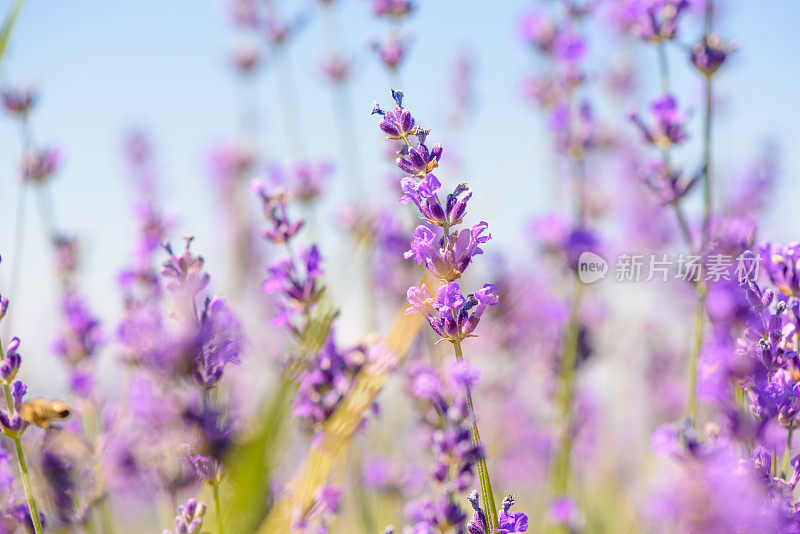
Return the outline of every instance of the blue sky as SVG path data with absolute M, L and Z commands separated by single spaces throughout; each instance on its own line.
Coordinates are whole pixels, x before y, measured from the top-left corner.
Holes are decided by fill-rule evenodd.
M 238 88 L 225 61 L 233 39 L 221 1 L 171 0 L 46 2 L 29 0 L 21 14 L 0 73 L 1 82 L 32 82 L 42 89 L 41 104 L 34 113 L 33 126 L 37 141 L 61 146 L 67 159 L 52 189 L 58 224 L 79 234 L 87 252 L 83 280 L 98 311 L 114 315 L 120 307 L 113 276 L 129 255 L 134 230 L 121 150 L 122 133 L 131 125 L 145 126 L 155 137 L 165 205 L 180 218 L 179 232 L 192 231 L 213 272 L 223 266 L 214 255 L 220 248 L 214 199 L 208 188 L 207 151 L 216 143 L 231 138 L 236 130 Z M 415 40 L 400 80 L 411 108 L 443 139 L 448 82 L 456 49 L 465 46 L 475 54 L 477 69 L 475 85 L 476 105 L 462 144 L 466 176 L 475 192 L 473 209 L 491 214 L 494 232 L 507 245 L 520 237 L 519 225 L 533 213 L 546 209 L 548 145 L 541 135 L 540 120 L 519 97 L 519 79 L 531 61 L 517 39 L 517 19 L 533 2 L 514 0 L 490 3 L 447 0 L 423 1 L 406 26 Z M 800 166 L 797 126 L 800 116 L 796 26 L 800 4 L 790 0 L 729 3 L 723 14 L 720 34 L 738 40 L 741 49 L 718 79 L 724 105 L 716 128 L 715 165 L 721 176 L 743 167 L 765 141 L 774 140 L 783 148 L 780 165 L 782 185 L 765 222 L 761 236 L 784 240 L 800 238 L 800 211 L 794 209 Z M 347 48 L 356 56 L 358 66 L 352 89 L 354 106 L 361 114 L 354 123 L 366 177 L 382 184 L 380 149 L 373 118 L 367 116 L 373 100 L 388 101 L 389 78 L 368 51 L 368 39 L 386 34 L 388 25 L 372 20 L 366 1 L 342 0 L 340 19 Z M 290 51 L 306 143 L 312 156 L 339 157 L 329 95 L 316 69 L 324 47 L 319 21 L 313 17 Z M 31 198 L 17 323 L 31 350 L 45 351 L 57 318 L 48 252 Z M 19 144 L 16 130 L 8 119 L 1 119 L 0 134 L 0 252 L 10 250 Z M 269 66 L 256 85 L 263 125 L 262 149 L 274 158 L 286 153 L 277 106 L 274 76 Z M 682 65 L 686 59 L 676 51 L 671 57 L 677 87 L 688 101 L 699 96 L 696 78 Z M 48 367 L 27 371 L 34 382 L 56 383 L 64 377 Z M 656 79 L 655 58 L 637 46 L 637 64 Z M 315 8 L 310 2 L 283 1 L 286 12 Z M 7 264 L 0 269 L 0 282 L 7 283 Z

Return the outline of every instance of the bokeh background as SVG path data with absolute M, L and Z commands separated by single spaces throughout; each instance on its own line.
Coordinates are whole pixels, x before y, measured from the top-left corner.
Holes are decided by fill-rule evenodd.
M 342 151 L 329 88 L 319 69 L 328 41 L 315 2 L 279 1 L 285 15 L 304 15 L 308 21 L 288 45 L 285 64 L 267 55 L 263 68 L 245 84 L 236 78 L 230 63 L 230 52 L 237 39 L 222 1 L 48 2 L 30 0 L 22 12 L 0 69 L 0 81 L 33 84 L 42 92 L 32 125 L 36 142 L 61 148 L 65 160 L 52 184 L 53 214 L 59 226 L 78 236 L 84 253 L 80 281 L 94 310 L 111 326 L 121 311 L 116 277 L 130 255 L 136 227 L 131 206 L 134 194 L 124 156 L 124 137 L 134 126 L 150 133 L 155 145 L 160 199 L 176 221 L 172 240 L 187 232 L 196 236 L 195 249 L 206 257 L 208 271 L 224 282 L 229 238 L 222 230 L 222 208 L 209 171 L 212 151 L 239 135 L 243 109 L 256 111 L 257 148 L 263 160 L 285 161 L 294 149 L 287 145 L 278 90 L 289 69 L 306 156 L 332 160 L 337 174 L 321 203 L 317 229 L 334 280 L 352 279 L 351 244 L 333 222 L 344 199 L 393 203 L 394 195 L 387 191 L 385 151 L 370 111 L 375 99 L 388 106 L 390 87 L 403 89 L 407 104 L 443 144 L 454 162 L 448 183 L 467 180 L 474 194 L 469 211 L 490 224 L 494 239 L 486 254 L 537 270 L 539 260 L 527 229 L 530 219 L 546 212 L 568 212 L 567 187 L 557 182 L 557 159 L 548 136 L 545 116 L 522 97 L 521 78 L 536 65 L 518 33 L 520 17 L 534 4 L 530 1 L 504 0 L 491 3 L 447 0 L 421 1 L 402 29 L 413 39 L 401 72 L 390 76 L 370 48 L 370 40 L 385 35 L 392 24 L 373 17 L 366 1 L 342 0 L 338 9 L 339 45 L 354 61 L 349 101 L 354 111 L 351 143 L 366 185 L 355 191 L 343 177 Z M 800 69 L 797 62 L 798 2 L 773 0 L 765 2 L 731 2 L 720 5 L 716 26 L 721 37 L 734 39 L 740 46 L 715 81 L 717 104 L 714 131 L 714 159 L 718 196 L 726 195 L 726 177 L 736 177 L 766 150 L 776 155 L 778 181 L 767 210 L 759 220 L 759 240 L 791 241 L 799 236 L 800 212 L 794 208 L 799 192 Z M 32 389 L 56 395 L 66 391 L 66 370 L 49 349 L 59 318 L 56 280 L 52 279 L 52 253 L 36 211 L 36 197 L 29 195 L 15 323 L 34 364 L 24 366 L 23 377 Z M 615 406 L 604 432 L 615 433 L 648 412 L 624 395 L 646 395 L 644 384 L 635 384 L 642 364 L 633 363 L 645 332 L 624 336 L 626 320 L 656 302 L 636 286 L 614 291 L 608 330 L 597 346 L 616 355 L 599 364 L 587 380 L 607 392 L 603 406 Z M 18 182 L 19 132 L 13 120 L 1 120 L 0 135 L 0 255 L 11 249 Z M 590 29 L 591 54 L 601 63 L 631 61 L 639 82 L 635 104 L 642 108 L 658 90 L 657 62 L 651 47 L 621 48 L 605 41 L 608 35 Z M 673 84 L 684 102 L 701 103 L 701 84 L 680 46 L 670 47 Z M 471 107 L 459 110 L 452 85 L 457 58 L 465 53 L 472 59 Z M 363 332 L 357 299 L 348 299 L 350 289 L 344 283 L 333 289 L 343 308 L 343 337 L 353 339 Z M 101 355 L 99 388 L 113 396 L 121 376 L 112 346 Z M 686 307 L 665 312 L 667 331 L 689 336 L 689 299 Z M 619 102 L 595 102 L 598 114 L 627 127 Z M 645 420 L 631 436 L 631 448 L 643 449 L 652 430 Z M 690 104 L 689 135 L 699 133 L 701 109 Z M 679 40 L 688 45 L 700 34 L 691 27 Z M 462 115 L 463 128 L 450 128 L 452 114 Z M 0 288 L 8 284 L 8 269 L 0 269 Z M 514 372 L 507 369 L 489 369 L 489 377 Z M 398 399 L 397 382 L 386 395 Z

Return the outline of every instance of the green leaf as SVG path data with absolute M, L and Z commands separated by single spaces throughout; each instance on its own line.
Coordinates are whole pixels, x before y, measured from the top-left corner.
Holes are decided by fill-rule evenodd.
M 280 378 L 271 398 L 264 407 L 256 426 L 245 440 L 235 448 L 225 466 L 221 490 L 224 511 L 223 516 L 226 532 L 253 532 L 268 512 L 271 495 L 271 474 L 277 449 L 286 426 L 286 422 L 290 409 L 290 403 L 295 394 L 296 384 L 286 375 Z M 213 516 L 213 510 L 209 510 L 206 515 Z
M 4 21 L 2 27 L 0 27 L 0 63 L 2 60 L 9 41 L 10 35 L 18 15 L 25 0 L 17 0 L 11 8 Z

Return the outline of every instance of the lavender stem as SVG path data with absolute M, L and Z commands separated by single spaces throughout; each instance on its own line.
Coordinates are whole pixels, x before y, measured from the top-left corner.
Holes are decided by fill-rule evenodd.
M 35 534 L 42 534 L 43 530 L 39 513 L 36 503 L 24 453 L 22 446 L 20 437 L 18 436 L 13 438 L 14 446 L 23 486 Z M 14 407 L 14 402 L 11 396 L 10 388 L 7 384 L 3 384 L 3 390 L 9 411 L 13 413 Z M 0 360 L 5 359 L 5 354 L 0 340 Z
M 222 509 L 220 505 L 219 488 L 219 482 L 215 480 L 212 483 L 213 498 L 214 502 L 219 534 L 224 534 L 223 522 L 221 512 Z
M 552 469 L 551 482 L 553 492 L 557 495 L 566 494 L 570 470 L 570 458 L 572 447 L 572 441 L 569 428 L 575 388 L 575 372 L 578 356 L 579 330 L 579 318 L 583 289 L 583 285 L 576 277 L 575 294 L 571 308 L 570 319 L 564 331 L 561 353 L 561 366 L 556 400 L 564 427 L 557 455 Z
M 477 461 L 477 468 L 478 472 L 484 511 L 489 522 L 490 532 L 494 532 L 498 525 L 497 511 L 494 499 L 489 475 L 487 465 L 484 459 Z M 465 384 L 465 392 L 468 411 L 472 424 L 470 431 L 474 445 L 481 445 L 481 441 L 469 386 Z M 453 344 L 455 355 L 458 362 L 463 362 L 463 356 L 460 341 L 454 338 Z

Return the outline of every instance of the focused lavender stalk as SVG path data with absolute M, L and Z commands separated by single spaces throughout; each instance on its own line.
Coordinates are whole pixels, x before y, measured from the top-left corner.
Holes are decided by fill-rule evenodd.
M 475 255 L 484 253 L 479 246 L 491 238 L 491 234 L 484 234 L 489 224 L 483 221 L 470 228 L 451 233 L 452 228 L 462 223 L 471 194 L 465 184 L 459 184 L 442 205 L 438 195 L 441 185 L 438 179 L 432 172 L 437 166 L 442 153 L 442 145 L 435 145 L 429 150 L 425 143 L 429 132 L 416 124 L 409 110 L 403 108 L 403 93 L 392 89 L 392 96 L 396 104 L 394 112 L 385 112 L 376 102 L 371 113 L 381 115 L 380 128 L 389 140 L 402 141 L 397 162 L 398 167 L 409 175 L 400 182 L 404 194 L 400 201 L 403 205 L 413 201 L 427 225 L 416 226 L 410 249 L 403 257 L 415 260 L 418 265 L 424 264 L 435 278 L 443 283 L 432 297 L 425 285 L 409 287 L 407 298 L 410 306 L 405 313 L 420 313 L 425 316 L 435 333 L 445 340 L 452 343 L 456 359 L 462 361 L 461 341 L 475 336 L 474 332 L 486 307 L 498 304 L 497 287 L 489 283 L 465 299 L 457 282 Z M 481 458 L 477 462 L 483 506 L 492 533 L 498 524 L 496 509 L 486 462 Z M 464 383 L 468 414 L 472 419 L 471 432 L 473 441 L 477 447 L 481 442 L 469 385 Z

